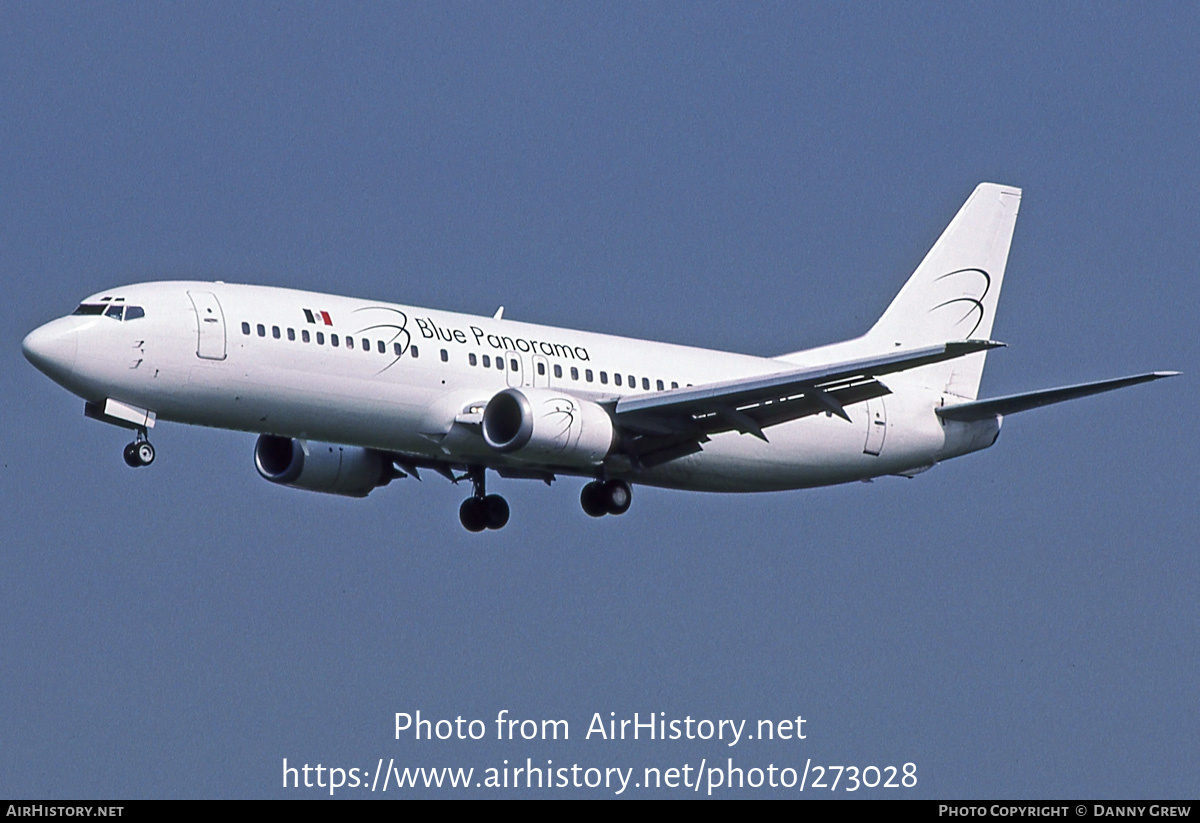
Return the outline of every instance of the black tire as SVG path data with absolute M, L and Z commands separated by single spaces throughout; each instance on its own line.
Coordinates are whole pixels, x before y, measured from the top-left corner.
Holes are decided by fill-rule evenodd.
M 487 526 L 487 516 L 483 501 L 474 496 L 463 501 L 460 507 L 460 520 L 464 528 L 475 533 L 483 531 Z
M 630 507 L 632 500 L 632 493 L 628 484 L 620 480 L 610 480 L 603 485 L 603 499 L 608 513 L 614 515 L 624 514 Z
M 509 506 L 504 497 L 493 494 L 485 497 L 482 502 L 487 528 L 495 530 L 502 528 L 507 524 L 510 514 Z
M 582 488 L 580 499 L 581 505 L 585 513 L 592 517 L 601 517 L 608 513 L 608 506 L 602 485 L 598 482 L 589 482 Z
M 126 445 L 123 451 L 123 457 L 124 461 L 129 467 L 136 468 L 142 465 L 138 457 L 137 452 L 138 443 L 134 442 Z

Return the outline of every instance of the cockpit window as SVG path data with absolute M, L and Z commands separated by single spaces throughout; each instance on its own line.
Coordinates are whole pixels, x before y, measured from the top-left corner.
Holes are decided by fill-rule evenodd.
M 145 317 L 144 309 L 139 306 L 127 305 L 116 303 L 89 304 L 85 303 L 78 306 L 72 315 L 102 315 L 120 321 L 126 321 Z

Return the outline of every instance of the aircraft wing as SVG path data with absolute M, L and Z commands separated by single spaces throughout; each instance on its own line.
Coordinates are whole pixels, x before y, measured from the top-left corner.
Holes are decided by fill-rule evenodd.
M 767 375 L 621 398 L 614 409 L 617 425 L 634 436 L 634 455 L 644 459 L 655 453 L 661 462 L 699 450 L 699 444 L 715 433 L 734 430 L 767 440 L 763 428 L 826 411 L 850 420 L 843 407 L 891 393 L 876 377 L 907 370 L 999 347 L 1004 344 L 983 340 L 966 340 L 813 367 L 794 368 Z
M 1163 371 L 1073 385 L 945 406 L 934 410 L 942 419 L 964 422 L 985 419 L 1035 408 L 1117 389 L 1176 375 L 1179 372 Z

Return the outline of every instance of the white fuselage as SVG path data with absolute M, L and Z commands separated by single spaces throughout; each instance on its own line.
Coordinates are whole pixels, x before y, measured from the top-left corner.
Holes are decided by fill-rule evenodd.
M 471 425 L 494 394 L 510 387 L 548 387 L 599 403 L 681 387 L 766 375 L 805 364 L 805 352 L 789 355 L 786 361 L 288 289 L 206 282 L 155 282 L 104 291 L 84 301 L 91 304 L 106 298 L 145 309 L 142 318 L 118 320 L 101 315 L 69 316 L 50 322 L 30 335 L 52 366 L 39 366 L 64 387 L 89 401 L 113 400 L 152 411 L 162 420 L 352 445 L 462 465 L 521 469 L 530 463 L 490 448 Z M 818 486 L 922 469 L 940 460 L 992 445 L 1000 420 L 971 424 L 943 423 L 933 411 L 948 400 L 936 387 L 925 386 L 918 371 L 886 379 L 891 395 L 845 407 L 850 422 L 825 412 L 767 428 L 767 441 L 735 431 L 714 435 L 699 452 L 647 469 L 616 459 L 604 465 L 604 474 L 644 484 L 707 491 L 760 491 Z M 557 472 L 590 474 L 545 466 Z

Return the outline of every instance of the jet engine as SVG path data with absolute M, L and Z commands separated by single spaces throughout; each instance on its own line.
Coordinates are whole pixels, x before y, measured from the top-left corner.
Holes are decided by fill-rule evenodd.
M 364 497 L 375 488 L 386 484 L 395 476 L 391 463 L 379 452 L 370 449 L 313 442 L 272 435 L 264 434 L 258 438 L 254 452 L 257 471 L 266 480 L 290 487 L 346 496 Z
M 485 407 L 482 420 L 482 435 L 491 448 L 524 460 L 562 466 L 585 467 L 599 465 L 610 452 L 615 442 L 616 432 L 611 415 L 599 404 L 577 398 L 563 392 L 542 388 L 510 388 L 496 394 Z

